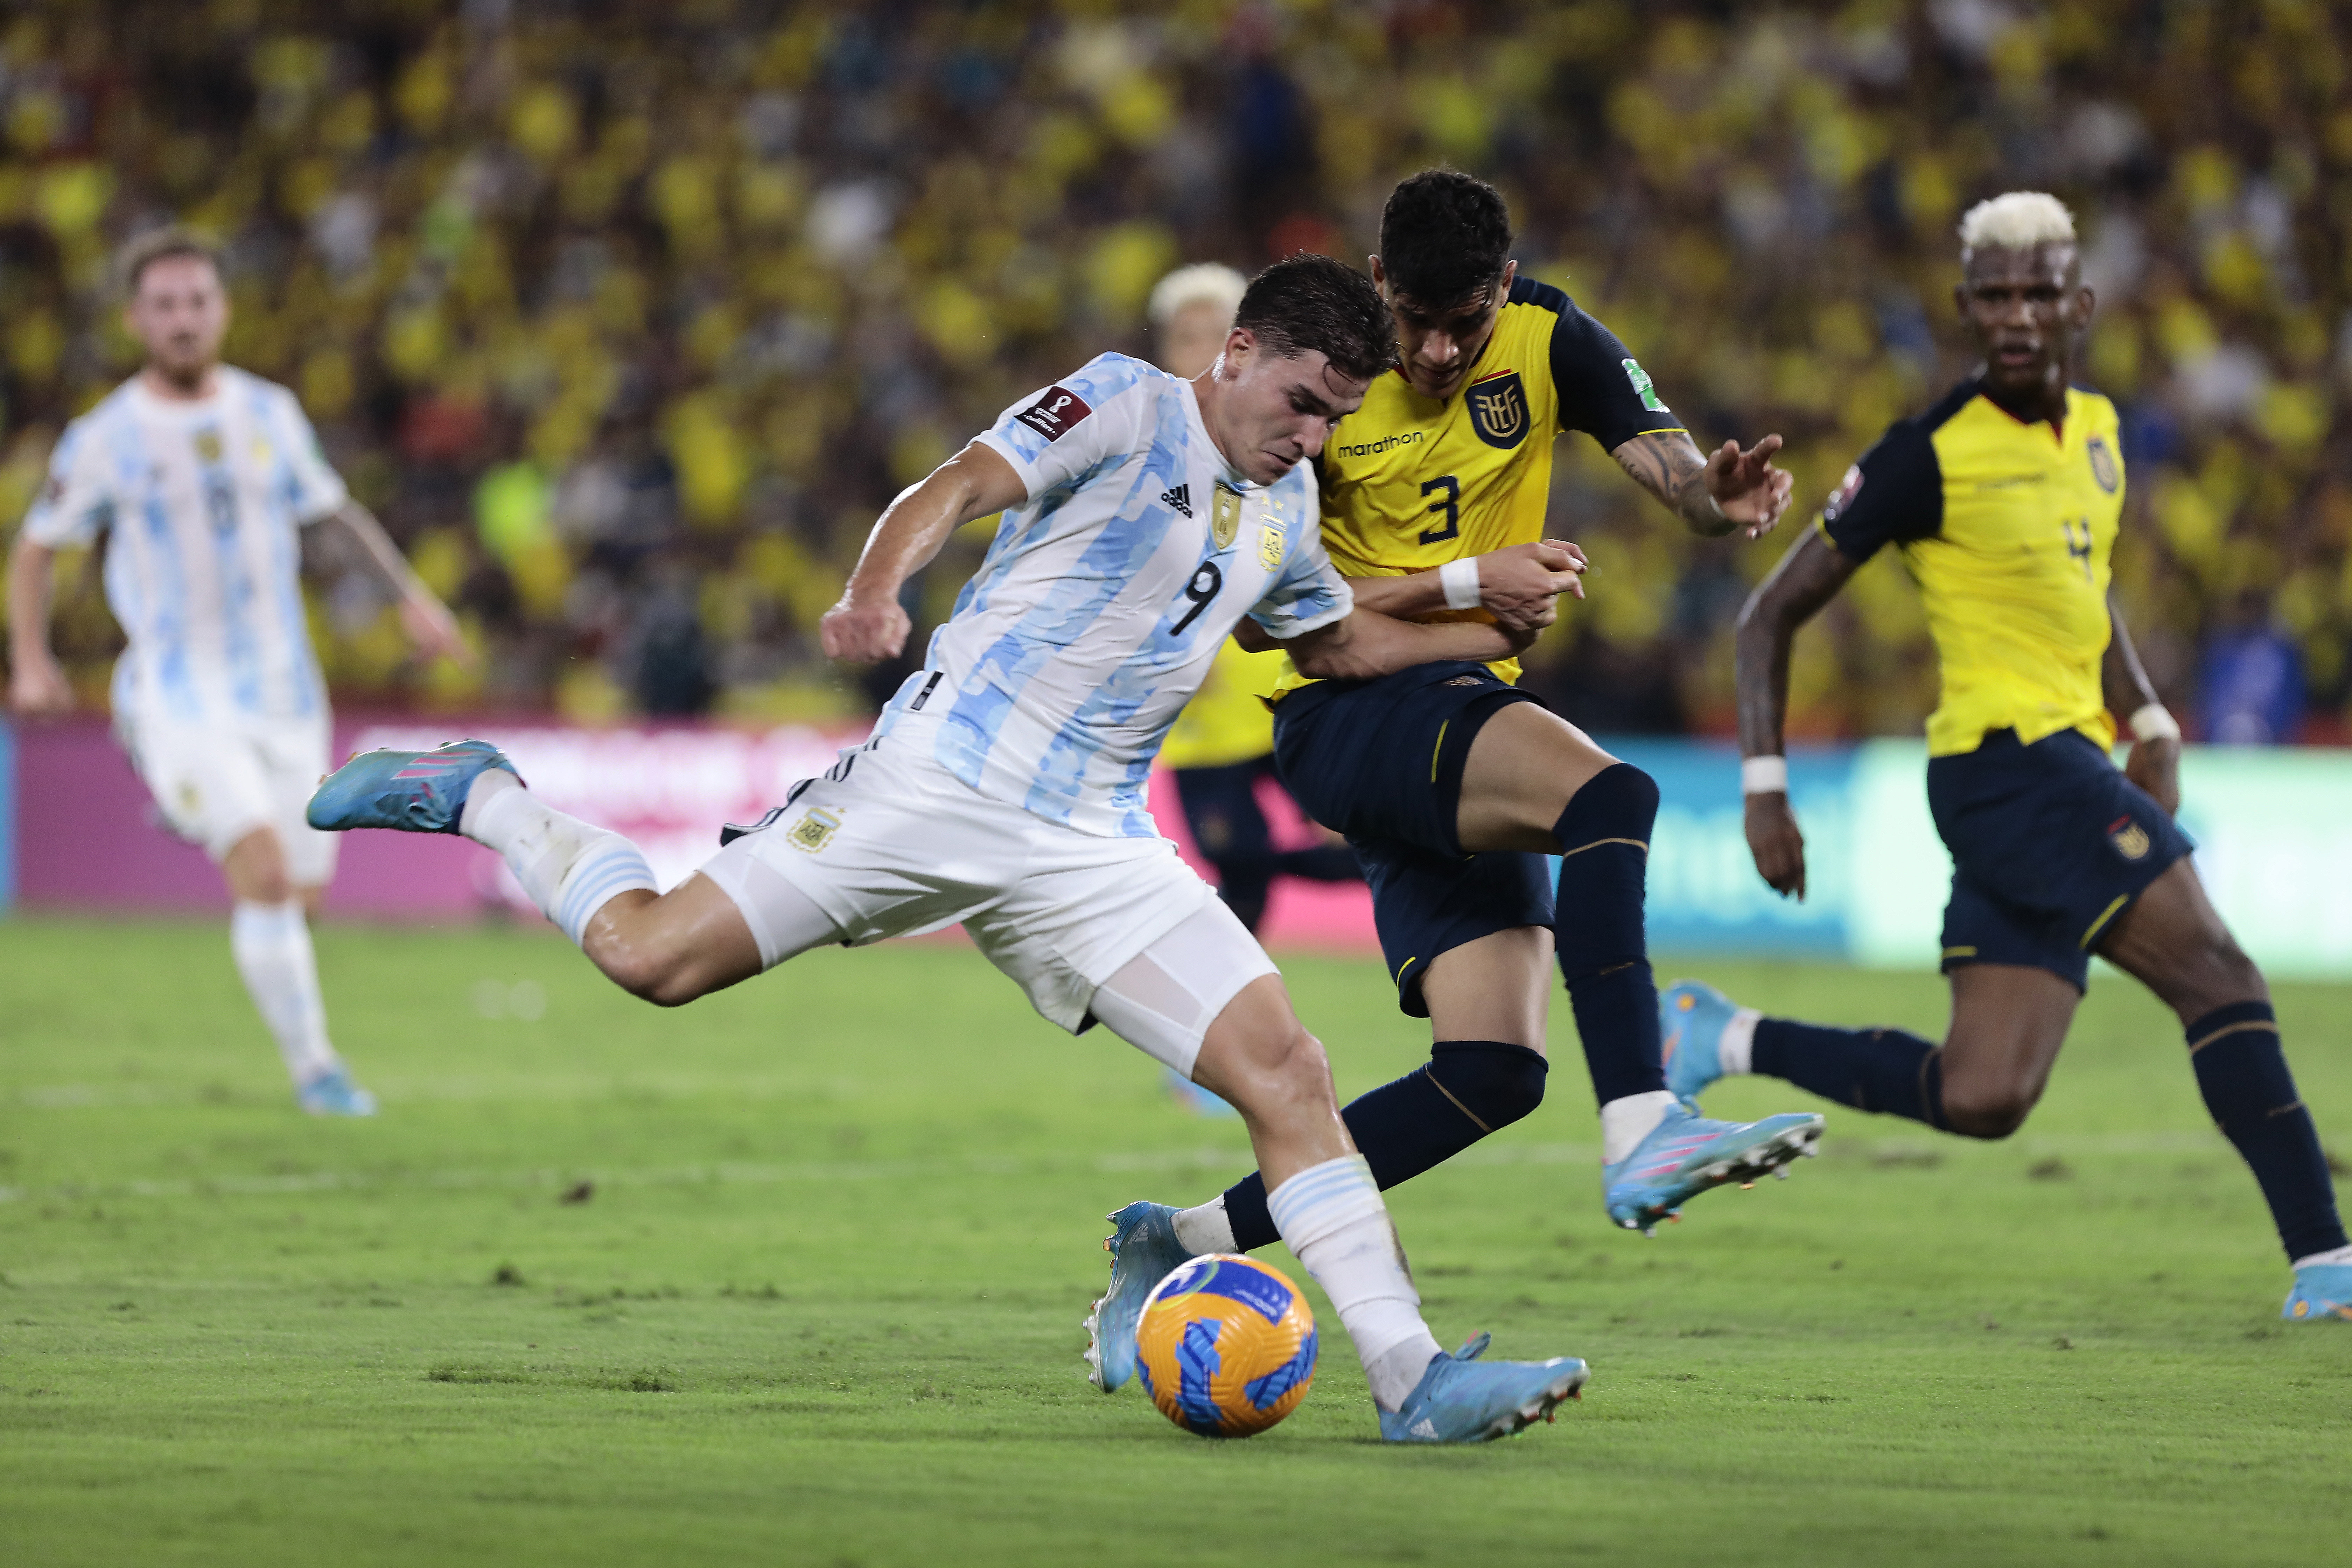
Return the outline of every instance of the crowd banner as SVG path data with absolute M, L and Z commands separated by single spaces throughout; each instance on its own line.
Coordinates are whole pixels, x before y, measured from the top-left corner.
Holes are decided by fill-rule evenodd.
M 1936 963 L 1951 868 L 1927 811 L 1924 745 L 1896 739 L 1794 751 L 1790 757 L 1791 799 L 1806 837 L 1809 888 L 1803 901 L 1780 899 L 1756 876 L 1746 843 L 1737 752 L 1727 742 L 1629 739 L 1611 749 L 1656 777 L 1663 798 L 1650 860 L 1648 926 L 1652 949 L 1664 954 L 1809 957 L 1878 968 L 1928 969 Z M 864 730 L 788 727 L 764 732 L 693 724 L 588 730 L 537 720 L 404 718 L 339 724 L 335 754 L 381 747 L 419 749 L 470 734 L 499 743 L 551 805 L 636 839 L 665 887 L 676 885 L 715 850 L 721 823 L 755 823 L 799 779 L 819 773 Z M 2184 757 L 2182 824 L 2199 843 L 2198 865 L 2221 912 L 2263 967 L 2281 977 L 2352 977 L 2352 751 L 2190 747 Z M 0 729 L 0 909 L 10 890 L 25 910 L 196 910 L 226 907 L 216 870 L 157 825 L 146 795 L 99 720 Z M 466 920 L 491 911 L 537 918 L 498 858 L 463 839 L 359 832 L 345 838 L 329 913 L 375 919 Z M 1377 946 L 1363 889 L 1278 881 L 1265 931 L 1271 944 L 1367 952 Z M 1271 785 L 1262 795 L 1281 847 L 1312 843 L 1316 832 Z M 1155 777 L 1150 802 L 1160 828 L 1197 867 L 1169 778 Z

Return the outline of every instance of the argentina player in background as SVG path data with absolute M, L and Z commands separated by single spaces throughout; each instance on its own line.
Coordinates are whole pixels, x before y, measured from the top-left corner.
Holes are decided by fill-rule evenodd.
M 821 635 L 833 658 L 869 664 L 898 656 L 910 631 L 899 590 L 963 522 L 1003 512 L 990 552 L 867 741 L 749 830 L 731 830 L 699 872 L 661 895 L 635 845 L 546 807 L 486 742 L 357 757 L 320 786 L 309 813 L 317 826 L 461 833 L 499 852 L 539 905 L 608 977 L 646 999 L 675 1006 L 824 946 L 857 945 L 959 923 L 1047 1020 L 1077 1034 L 1098 1023 L 1237 1108 L 1262 1163 L 1273 1227 L 1331 1300 L 1364 1365 L 1385 1439 L 1460 1443 L 1515 1433 L 1581 1387 L 1581 1361 L 1480 1362 L 1484 1335 L 1449 1356 L 1431 1335 L 1373 1175 L 1339 1118 L 1322 1047 L 1299 1024 L 1274 966 L 1241 922 L 1155 829 L 1144 792 L 1162 740 L 1244 616 L 1319 676 L 1370 678 L 1433 659 L 1508 658 L 1532 638 L 1488 625 L 1416 626 L 1358 609 L 1319 539 L 1311 458 L 1396 352 L 1389 314 L 1370 282 L 1339 262 L 1304 255 L 1276 264 L 1250 284 L 1216 364 L 1192 381 L 1109 353 L 1023 402 L 886 510 Z M 1132 1349 L 1129 1321 L 1102 1337 Z
M 10 560 L 11 709 L 28 718 L 65 713 L 74 694 L 48 644 L 47 617 L 55 552 L 104 542 L 107 600 L 127 639 L 111 680 L 112 726 L 167 824 L 218 863 L 233 899 L 232 951 L 241 977 L 279 1047 L 303 1108 L 318 1114 L 367 1115 L 374 1107 L 331 1046 L 307 919 L 331 876 L 336 841 L 303 822 L 304 801 L 329 763 L 331 711 L 309 637 L 299 574 L 304 530 L 330 528 L 397 602 L 405 628 L 423 653 L 470 658 L 451 617 L 324 460 L 310 426 L 289 391 L 219 362 L 230 312 L 215 250 L 191 231 L 163 228 L 133 241 L 121 259 L 127 330 L 145 352 L 142 370 L 66 428 L 53 453 L 47 484 L 25 520 Z

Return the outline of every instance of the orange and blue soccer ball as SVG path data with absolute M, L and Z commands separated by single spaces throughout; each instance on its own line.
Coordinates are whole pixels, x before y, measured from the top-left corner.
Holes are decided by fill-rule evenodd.
M 1201 1436 L 1249 1436 L 1279 1423 L 1301 1402 L 1311 1384 L 1318 1349 L 1314 1317 L 1306 1299 L 1288 1277 L 1275 1268 L 1239 1255 L 1208 1254 L 1192 1258 L 1164 1279 L 1145 1301 L 1138 1326 L 1138 1370 L 1157 1407 L 1179 1426 Z

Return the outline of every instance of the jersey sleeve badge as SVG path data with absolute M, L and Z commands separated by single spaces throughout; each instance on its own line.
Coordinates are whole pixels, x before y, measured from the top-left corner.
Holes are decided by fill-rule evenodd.
M 1058 384 L 1048 388 L 1034 404 L 1014 416 L 1017 420 L 1038 433 L 1049 443 L 1056 441 L 1092 413 L 1091 406 L 1076 394 Z
M 1836 489 L 1830 496 L 1823 505 L 1822 516 L 1824 522 L 1834 522 L 1852 502 L 1864 485 L 1864 477 L 1861 468 L 1857 465 L 1849 467 Z
M 1488 446 L 1508 451 L 1523 442 L 1529 426 L 1527 397 L 1518 372 L 1513 371 L 1474 383 L 1467 390 L 1468 409 L 1473 431 Z
M 1621 362 L 1631 386 L 1639 397 L 1643 407 L 1651 412 L 1664 413 L 1671 412 L 1655 393 L 1651 378 L 1633 358 L 1627 357 Z

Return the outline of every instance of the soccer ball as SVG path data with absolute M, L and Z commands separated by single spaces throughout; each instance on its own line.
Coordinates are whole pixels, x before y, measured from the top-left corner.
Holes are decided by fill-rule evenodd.
M 1206 1436 L 1248 1436 L 1279 1423 L 1301 1402 L 1311 1384 L 1318 1352 L 1315 1321 L 1307 1300 L 1289 1278 L 1275 1268 L 1235 1254 L 1206 1254 L 1191 1259 L 1164 1279 L 1146 1300 L 1138 1327 L 1138 1367 L 1146 1389 L 1161 1413 L 1188 1431 Z

